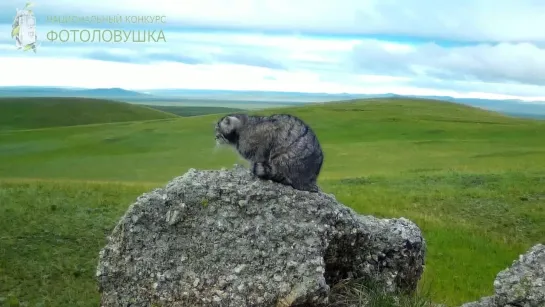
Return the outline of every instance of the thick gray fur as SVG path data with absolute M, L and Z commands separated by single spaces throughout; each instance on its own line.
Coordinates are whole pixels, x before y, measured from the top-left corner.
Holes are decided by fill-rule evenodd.
M 233 146 L 243 158 L 252 163 L 251 169 L 253 174 L 260 178 L 291 186 L 296 189 L 318 193 L 319 189 L 316 183 L 323 164 L 324 155 L 317 137 L 311 128 L 299 118 L 286 114 L 277 114 L 269 116 L 253 116 L 245 114 L 231 114 L 221 118 L 215 125 L 215 136 L 217 144 L 227 144 Z

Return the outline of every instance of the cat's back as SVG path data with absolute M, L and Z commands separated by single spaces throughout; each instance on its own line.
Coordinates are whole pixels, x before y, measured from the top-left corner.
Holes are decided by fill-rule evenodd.
M 276 146 L 298 152 L 303 156 L 312 153 L 310 152 L 318 153 L 320 156 L 322 150 L 318 139 L 312 128 L 300 118 L 289 114 L 275 114 L 270 117 L 275 123 L 277 127 L 276 142 Z
M 281 136 L 282 137 L 295 136 L 299 136 L 302 134 L 313 133 L 312 129 L 300 118 L 296 116 L 288 114 L 274 114 L 269 117 L 269 119 L 274 125 Z

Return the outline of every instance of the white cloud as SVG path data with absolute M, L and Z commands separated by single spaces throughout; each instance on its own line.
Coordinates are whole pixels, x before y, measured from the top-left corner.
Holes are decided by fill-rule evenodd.
M 190 65 L 168 62 L 157 63 L 149 65 L 110 62 L 93 60 L 13 57 L 14 58 L 2 57 L 0 61 L 0 66 L 10 73 L 0 75 L 0 85 L 5 86 L 35 85 L 42 86 L 105 87 L 120 87 L 131 89 L 174 88 L 248 90 L 283 91 L 296 91 L 322 93 L 393 93 L 409 95 L 446 95 L 458 97 L 503 98 L 501 99 L 518 98 L 521 96 L 463 91 L 411 85 L 406 79 L 399 79 L 380 76 L 363 76 L 345 75 L 343 79 L 323 81 L 318 73 L 308 72 L 291 72 L 239 65 Z M 525 99 L 544 100 L 545 97 L 533 96 Z M 515 89 L 517 85 L 509 85 Z M 474 88 L 479 88 L 479 83 Z
M 362 40 L 356 48 L 352 58 L 360 72 L 387 73 L 406 76 L 424 76 L 450 80 L 477 80 L 485 82 L 513 82 L 540 85 L 545 84 L 545 50 L 529 43 L 502 43 L 494 45 L 483 44 L 468 46 L 446 48 L 433 43 L 428 43 L 420 45 L 407 45 L 403 48 L 392 50 L 373 40 Z
M 0 85 L 7 86 L 30 85 L 69 86 L 80 87 L 121 87 L 131 89 L 169 88 L 194 88 L 256 90 L 282 90 L 295 91 L 300 90 L 312 92 L 319 90 L 331 91 L 335 92 L 342 85 L 319 81 L 319 76 L 311 72 L 289 73 L 263 68 L 235 65 L 190 65 L 168 62 L 158 63 L 147 65 L 76 59 L 29 58 L 16 57 L 12 58 L 0 58 L 0 66 L 10 73 L 0 75 Z M 238 73 L 233 77 L 233 71 Z

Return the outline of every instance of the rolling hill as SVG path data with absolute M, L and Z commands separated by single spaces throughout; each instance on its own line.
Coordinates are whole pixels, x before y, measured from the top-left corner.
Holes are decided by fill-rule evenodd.
M 423 287 L 429 286 L 435 302 L 456 306 L 491 293 L 494 277 L 530 246 L 545 239 L 545 195 L 543 191 L 545 164 L 544 121 L 517 118 L 452 102 L 415 99 L 367 99 L 264 110 L 260 114 L 283 112 L 297 115 L 309 123 L 319 138 L 325 153 L 324 167 L 319 179 L 320 187 L 360 213 L 391 218 L 405 217 L 414 220 L 422 230 L 428 245 Z M 190 169 L 220 169 L 240 162 L 234 151 L 215 148 L 213 126 L 218 114 L 178 118 L 170 120 L 130 122 L 19 131 L 3 131 L 0 136 L 0 214 L 3 218 L 0 228 L 0 297 L 34 306 L 95 306 L 100 303 L 95 280 L 97 255 L 112 227 L 138 195 L 159 186 Z
M 147 105 L 147 107 L 174 114 L 185 117 L 205 115 L 209 114 L 226 113 L 244 112 L 246 110 L 238 108 L 222 107 L 215 107 L 183 106 L 169 106 L 151 105 Z
M 73 97 L 107 99 L 133 103 L 155 105 L 213 106 L 220 106 L 241 107 L 246 109 L 264 106 L 282 106 L 299 105 L 318 102 L 341 101 L 353 99 L 380 98 L 384 99 L 401 98 L 434 99 L 449 101 L 514 115 L 542 119 L 545 115 L 545 102 L 530 102 L 514 99 L 459 98 L 447 96 L 427 96 L 421 95 L 413 96 L 401 95 L 394 93 L 368 94 L 340 93 L 316 93 L 294 92 L 264 91 L 218 90 L 186 89 L 150 89 L 137 91 L 118 88 L 74 88 L 27 86 L 13 86 L 11 87 L 0 87 L 0 97 Z
M 21 129 L 29 129 L 53 127 L 105 123 L 150 120 L 174 118 L 177 117 L 176 115 L 142 106 L 121 102 L 108 100 L 84 98 L 54 97 L 31 97 L 27 98 L 0 98 L 0 130 Z

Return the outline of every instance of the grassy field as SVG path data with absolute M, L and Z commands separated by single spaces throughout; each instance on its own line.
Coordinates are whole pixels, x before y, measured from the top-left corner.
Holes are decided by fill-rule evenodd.
M 146 105 L 147 107 L 174 114 L 184 117 L 205 115 L 209 114 L 228 113 L 232 113 L 244 111 L 244 110 L 239 108 L 217 107 L 185 106 L 173 106 L 151 105 Z
M 493 293 L 492 283 L 496 274 L 532 245 L 545 239 L 545 122 L 513 118 L 482 110 L 445 102 L 394 99 L 355 101 L 266 111 L 261 114 L 284 111 L 300 116 L 315 129 L 324 147 L 326 158 L 319 184 L 327 192 L 335 193 L 339 200 L 361 213 L 385 217 L 408 217 L 423 229 L 429 247 L 423 285 L 430 285 L 434 300 L 453 306 Z M 19 131 L 0 131 L 0 295 L 4 300 L 46 306 L 96 306 L 99 298 L 94 279 L 98 252 L 117 220 L 138 195 L 160 185 L 192 168 L 213 169 L 238 163 L 237 156 L 228 149 L 214 150 L 213 124 L 218 115 L 148 121 L 104 124 Z
M 0 130 L 21 129 L 30 129 L 88 124 L 134 121 L 150 120 L 170 118 L 176 117 L 176 115 L 143 106 L 109 100 L 80 98 L 53 98 L 45 97 L 43 98 L 0 98 Z

